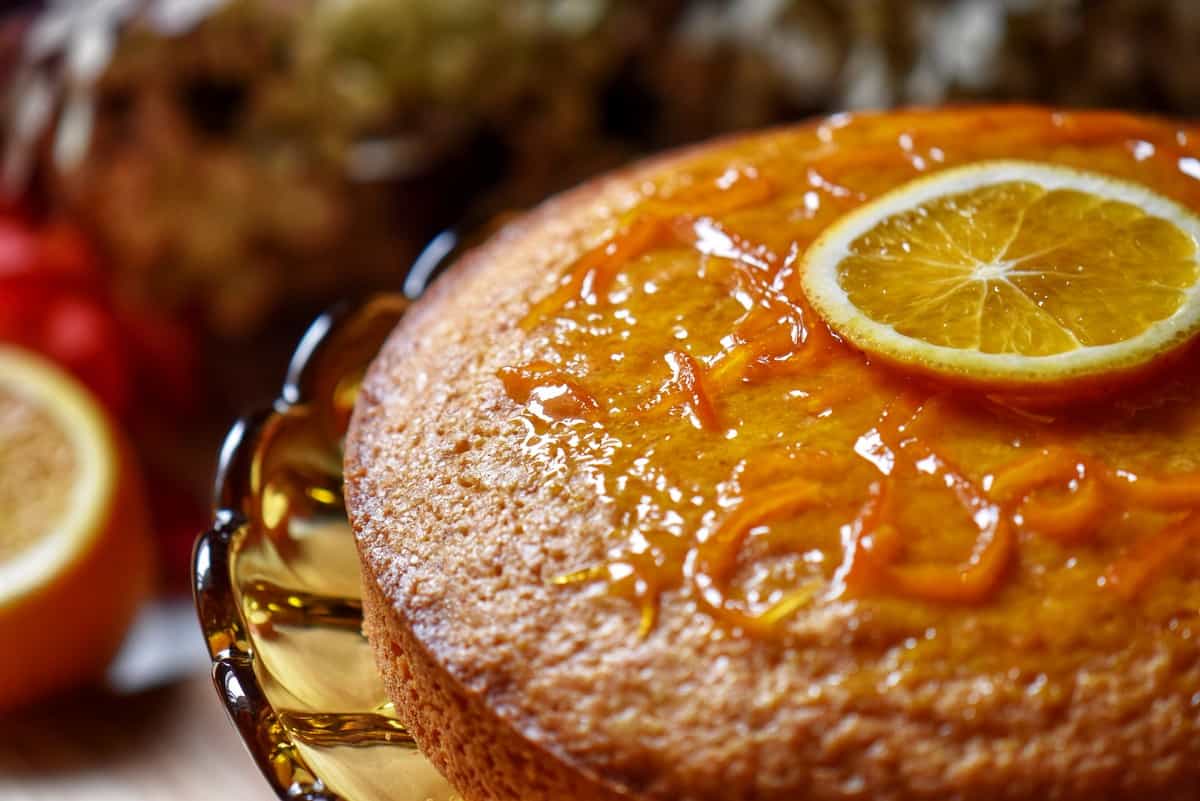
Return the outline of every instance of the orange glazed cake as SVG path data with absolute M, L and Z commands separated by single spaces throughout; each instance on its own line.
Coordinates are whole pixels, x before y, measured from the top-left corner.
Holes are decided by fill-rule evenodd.
M 1200 357 L 1191 345 L 1200 317 L 1200 130 L 1123 114 L 1014 107 L 853 115 L 716 142 L 648 161 L 550 200 L 466 256 L 407 314 L 366 375 L 345 448 L 348 507 L 363 563 L 365 624 L 390 695 L 421 748 L 469 801 L 792 801 L 952 799 L 1197 801 L 1200 793 Z

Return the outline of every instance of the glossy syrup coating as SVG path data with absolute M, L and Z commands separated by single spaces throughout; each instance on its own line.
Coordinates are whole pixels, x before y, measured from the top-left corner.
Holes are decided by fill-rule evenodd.
M 905 375 L 845 346 L 812 314 L 797 286 L 802 251 L 836 216 L 922 172 L 981 159 L 1012 158 L 1068 164 L 1136 180 L 1193 209 L 1200 209 L 1200 147 L 1193 131 L 1129 116 L 1016 108 L 848 117 L 712 145 L 566 197 L 479 253 L 398 332 L 369 377 L 349 444 L 350 507 L 367 566 L 407 630 L 519 737 L 613 788 L 649 798 L 1005 798 L 1188 798 L 1200 776 L 1200 565 L 1194 554 L 1200 526 L 1200 359 L 1189 354 L 1140 387 L 1109 397 L 1038 409 Z M 476 769 L 441 756 L 452 779 Z M 482 789 L 467 798 L 509 798 Z
M 761 634 L 785 631 L 784 618 L 819 600 L 890 595 L 940 603 L 1000 606 L 999 594 L 1023 578 L 1012 564 L 1023 534 L 1064 545 L 1071 565 L 1035 563 L 1037 597 L 1083 580 L 1096 592 L 1069 589 L 1073 598 L 1115 594 L 1130 601 L 1145 593 L 1200 521 L 1199 442 L 1162 429 L 1156 420 L 1194 402 L 1191 358 L 1133 396 L 1090 404 L 1082 420 L 1061 402 L 1041 411 L 905 376 L 840 343 L 807 306 L 797 282 L 804 247 L 834 214 L 871 197 L 880 187 L 851 180 L 861 165 L 818 152 L 795 168 L 772 153 L 722 153 L 628 211 L 614 233 L 581 257 L 555 291 L 536 304 L 521 325 L 532 332 L 550 331 L 547 357 L 498 371 L 511 398 L 525 405 L 530 423 L 576 422 L 568 436 L 596 437 L 606 455 L 582 461 L 630 542 L 605 562 L 555 579 L 563 585 L 599 580 L 641 602 L 646 634 L 662 590 L 690 581 L 703 608 L 736 626 Z M 1114 119 L 1079 122 L 1060 114 L 1021 134 L 1023 157 L 1070 164 L 1097 163 L 1117 175 L 1134 176 L 1161 146 L 1119 129 L 1102 138 L 1096 129 Z M 990 140 L 971 147 L 932 134 L 923 153 L 910 133 L 899 133 L 895 147 L 867 151 L 873 180 L 899 184 L 914 173 L 1003 152 Z M 1171 150 L 1179 176 L 1169 181 L 1144 171 L 1141 178 L 1182 199 L 1196 190 L 1186 133 L 1176 132 Z M 1099 137 L 1104 146 L 1080 160 L 1070 144 Z M 718 457 L 736 462 L 724 477 L 702 467 Z M 833 122 L 817 130 L 818 140 L 847 136 Z M 683 454 L 695 452 L 696 469 L 679 472 Z M 931 533 L 927 522 L 935 509 L 947 522 Z M 1119 444 L 1131 436 L 1140 439 L 1135 454 Z M 675 458 L 666 454 L 677 439 L 684 450 Z M 799 214 L 794 189 L 806 186 Z M 1108 512 L 1122 521 L 1104 531 Z M 844 523 L 827 520 L 838 506 Z M 957 527 L 977 537 L 964 543 Z

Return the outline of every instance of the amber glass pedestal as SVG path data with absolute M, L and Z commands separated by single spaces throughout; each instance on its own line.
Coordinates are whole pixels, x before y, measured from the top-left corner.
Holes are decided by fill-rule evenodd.
M 342 500 L 341 442 L 363 370 L 409 305 L 404 296 L 379 296 L 355 307 L 332 312 L 316 320 L 295 352 L 282 393 L 272 408 L 240 421 L 229 433 L 221 454 L 213 525 L 197 542 L 194 560 L 195 601 L 213 663 L 213 678 L 219 695 L 255 761 L 280 798 L 290 801 L 458 801 L 455 792 L 423 757 L 394 714 L 375 669 L 372 654 L 362 631 L 358 559 Z

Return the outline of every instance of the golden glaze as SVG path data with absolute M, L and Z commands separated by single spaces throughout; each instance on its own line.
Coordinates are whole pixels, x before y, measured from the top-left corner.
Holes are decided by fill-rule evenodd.
M 914 378 L 875 363 L 841 343 L 811 312 L 799 290 L 795 268 L 804 248 L 839 214 L 922 172 L 984 158 L 1015 157 L 1086 167 L 1137 180 L 1194 209 L 1200 208 L 1200 151 L 1196 132 L 1114 114 L 1070 115 L 1009 109 L 1003 112 L 838 117 L 819 127 L 713 149 L 644 189 L 645 198 L 572 264 L 522 321 L 538 359 L 500 371 L 508 395 L 523 406 L 527 455 L 549 472 L 585 471 L 614 520 L 608 561 L 556 579 L 566 593 L 596 580 L 642 606 L 642 635 L 650 631 L 662 592 L 692 593 L 698 609 L 761 637 L 792 631 L 783 622 L 828 605 L 857 604 L 861 619 L 927 633 L 910 651 L 968 650 L 981 630 L 1000 631 L 1014 646 L 1087 634 L 1089 641 L 1118 643 L 1135 628 L 1150 625 L 1189 639 L 1200 592 L 1194 548 L 1200 527 L 1200 357 L 1187 356 L 1151 385 L 1107 400 L 1036 412 Z

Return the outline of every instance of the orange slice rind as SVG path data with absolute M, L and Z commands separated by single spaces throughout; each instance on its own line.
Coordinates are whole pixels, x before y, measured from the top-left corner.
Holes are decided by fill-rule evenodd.
M 126 445 L 94 398 L 75 379 L 44 359 L 17 348 L 0 345 L 0 524 L 0 638 L 8 645 L 8 656 L 0 662 L 0 712 L 99 677 L 114 654 L 137 609 L 152 588 L 153 566 L 145 498 L 139 477 Z
M 1020 390 L 1136 371 L 1192 339 L 1200 327 L 1200 218 L 1184 207 L 1136 183 L 1057 165 L 1017 161 L 987 161 L 947 170 L 905 184 L 856 209 L 831 225 L 806 252 L 802 286 L 811 303 L 837 333 L 860 349 L 894 363 L 961 380 Z

